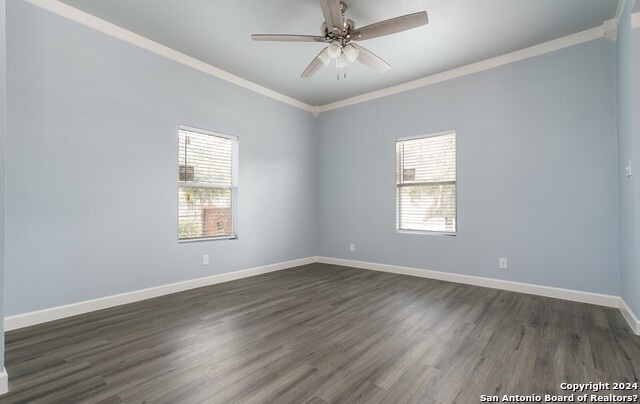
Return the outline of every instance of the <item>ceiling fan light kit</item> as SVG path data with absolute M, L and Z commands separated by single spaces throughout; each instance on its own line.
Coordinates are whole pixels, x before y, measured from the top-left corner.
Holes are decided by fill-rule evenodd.
M 340 45 L 336 43 L 331 43 L 333 44 L 329 45 L 327 49 L 329 57 L 334 59 L 339 57 L 341 55 L 342 51 Z
M 321 36 L 281 34 L 252 34 L 252 39 L 258 41 L 316 42 L 329 44 L 314 58 L 301 75 L 302 78 L 310 77 L 316 73 L 322 65 L 329 65 L 333 59 L 338 70 L 345 67 L 356 60 L 380 73 L 384 73 L 390 69 L 390 65 L 378 56 L 352 41 L 361 41 L 392 34 L 421 26 L 428 23 L 428 17 L 426 11 L 422 11 L 382 21 L 357 29 L 353 21 L 344 17 L 344 13 L 347 8 L 346 4 L 337 0 L 319 0 L 325 20 L 321 26 Z
M 348 44 L 350 45 L 346 45 L 343 49 L 343 52 L 347 59 L 349 63 L 356 61 L 359 55 L 359 50 L 356 48 L 351 44 Z

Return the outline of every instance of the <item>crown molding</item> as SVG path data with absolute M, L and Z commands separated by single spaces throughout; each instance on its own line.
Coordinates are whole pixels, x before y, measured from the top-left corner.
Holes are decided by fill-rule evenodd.
M 619 0 L 618 8 L 615 18 L 604 22 L 602 26 L 597 27 L 503 55 L 394 86 L 338 101 L 319 106 L 313 106 L 257 84 L 160 44 L 123 28 L 56 0 L 23 0 L 29 3 L 58 15 L 139 47 L 210 75 L 311 113 L 316 118 L 320 113 L 388 96 L 490 69 L 544 54 L 607 36 L 611 38 L 613 26 L 617 27 L 619 15 L 627 0 Z M 632 14 L 632 28 L 640 27 L 640 12 Z
M 617 40 L 618 29 L 621 18 L 626 6 L 628 0 L 619 0 L 615 16 L 611 19 L 606 21 L 603 23 L 604 37 L 613 41 Z
M 619 23 L 620 20 L 617 18 L 612 18 L 614 19 L 606 20 L 602 25 L 604 37 L 612 41 L 616 41 L 617 40 L 617 36 Z
M 618 3 L 616 13 L 614 19 L 620 20 L 625 9 L 626 4 L 628 0 L 618 0 Z
M 628 0 L 619 0 L 618 7 L 614 18 L 603 23 L 604 36 L 614 41 L 618 38 L 617 37 L 618 29 L 620 20 L 628 2 Z M 631 14 L 631 29 L 635 29 L 640 27 L 640 11 Z M 629 7 L 630 9 L 633 5 Z
M 318 108 L 320 113 L 396 94 L 475 73 L 523 60 L 593 40 L 603 37 L 604 32 L 602 26 L 594 28 L 523 49 L 482 61 L 436 74 L 412 81 L 329 104 L 324 105 Z
M 271 98 L 312 113 L 315 111 L 312 106 L 300 101 L 262 86 L 189 56 L 111 23 L 56 0 L 25 0 L 26 2 L 91 28 L 108 35 L 139 47 L 210 75 Z

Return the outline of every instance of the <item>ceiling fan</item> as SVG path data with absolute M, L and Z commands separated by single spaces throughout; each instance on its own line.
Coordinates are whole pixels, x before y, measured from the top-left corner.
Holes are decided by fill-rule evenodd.
M 358 61 L 380 73 L 386 72 L 391 66 L 378 56 L 352 41 L 361 41 L 391 34 L 422 26 L 428 23 L 427 11 L 417 12 L 371 24 L 361 28 L 357 28 L 352 20 L 344 17 L 344 13 L 347 8 L 346 4 L 338 0 L 319 0 L 325 20 L 321 26 L 321 35 L 257 34 L 251 34 L 252 39 L 256 41 L 316 42 L 330 44 L 315 57 L 304 71 L 300 77 L 310 77 L 318 71 L 323 65 L 327 65 L 334 59 L 338 69 L 345 67 L 351 62 Z

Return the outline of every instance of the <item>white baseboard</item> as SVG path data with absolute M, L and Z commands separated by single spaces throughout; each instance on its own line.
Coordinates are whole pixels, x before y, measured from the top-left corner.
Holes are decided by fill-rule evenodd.
M 102 309 L 152 298 L 196 288 L 253 276 L 317 262 L 419 277 L 499 289 L 567 300 L 618 308 L 634 332 L 640 336 L 640 321 L 621 297 L 546 286 L 537 285 L 466 275 L 407 267 L 327 257 L 309 257 L 305 258 L 201 278 L 124 293 L 36 311 L 4 318 L 5 331 L 8 331 Z M 0 374 L 0 391 L 2 391 L 2 377 L 6 381 L 6 372 Z
M 352 267 L 371 270 L 420 277 L 493 288 L 536 295 L 604 306 L 618 308 L 634 333 L 640 336 L 640 321 L 622 298 L 618 296 L 600 294 L 553 287 L 530 284 L 459 274 L 391 265 L 352 260 L 323 257 L 318 257 L 318 262 L 329 264 Z
M 640 335 L 640 320 L 621 297 L 619 303 L 619 307 L 622 314 L 635 334 Z
M 278 263 L 232 272 L 214 275 L 145 289 L 64 305 L 7 317 L 4 320 L 4 330 L 8 331 L 89 312 L 143 300 L 192 289 L 272 272 L 294 267 L 318 262 L 318 257 L 308 257 L 306 258 Z
M 593 304 L 610 307 L 619 307 L 619 296 L 608 295 L 530 284 L 495 279 L 452 273 L 375 263 L 342 259 L 319 257 L 319 262 L 323 263 L 367 269 L 377 271 L 393 273 L 446 281 L 518 292 L 573 301 Z
M 8 375 L 5 368 L 3 367 L 1 372 L 0 373 L 0 395 L 4 394 L 8 392 Z

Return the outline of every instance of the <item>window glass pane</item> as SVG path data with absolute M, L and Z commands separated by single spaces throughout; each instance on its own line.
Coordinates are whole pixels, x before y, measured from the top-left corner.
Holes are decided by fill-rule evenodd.
M 227 138 L 183 130 L 179 130 L 179 180 L 182 181 L 222 185 L 232 185 L 232 177 L 233 140 Z
M 456 188 L 455 184 L 434 184 L 436 185 L 406 186 L 400 187 L 399 192 L 399 198 L 400 216 L 399 229 L 404 230 L 417 230 L 432 231 L 455 232 L 456 228 Z
M 447 134 L 438 136 L 402 141 L 397 143 L 398 160 L 401 165 L 398 175 L 398 183 L 404 183 L 437 182 L 446 181 L 456 181 L 456 141 L 455 134 Z
M 179 239 L 210 237 L 232 236 L 232 189 L 206 188 L 179 186 Z

